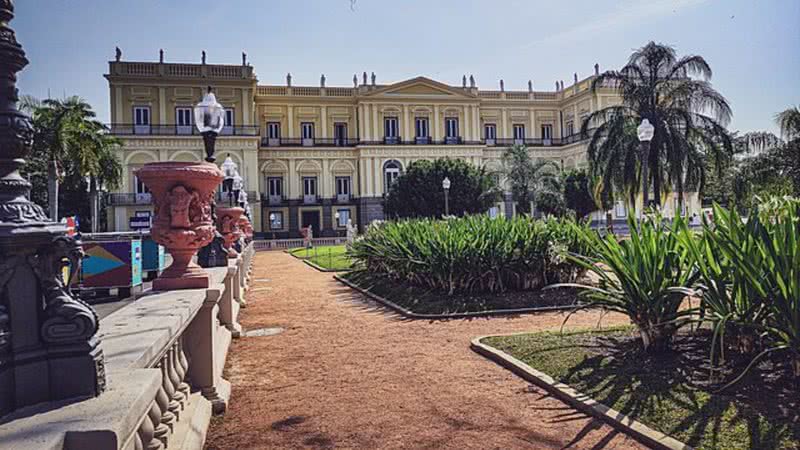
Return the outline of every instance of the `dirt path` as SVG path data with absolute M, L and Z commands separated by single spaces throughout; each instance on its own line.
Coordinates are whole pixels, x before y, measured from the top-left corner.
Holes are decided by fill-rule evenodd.
M 206 445 L 210 449 L 355 448 L 547 449 L 556 448 L 606 449 L 643 448 L 636 441 L 576 411 L 469 349 L 469 341 L 478 335 L 558 328 L 564 317 L 560 314 L 440 322 L 408 321 L 364 301 L 360 295 L 282 252 L 263 252 L 256 255 L 252 289 L 248 293 L 249 306 L 240 317 L 245 331 L 265 327 L 283 327 L 285 331 L 275 336 L 245 337 L 233 343 L 225 373 L 233 386 L 230 410 L 221 418 L 214 419 Z M 570 326 L 594 326 L 598 320 L 595 312 L 572 317 Z

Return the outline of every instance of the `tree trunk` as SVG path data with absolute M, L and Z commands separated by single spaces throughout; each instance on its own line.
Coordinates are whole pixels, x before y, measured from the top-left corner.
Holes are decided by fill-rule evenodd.
M 96 181 L 93 175 L 90 179 L 90 190 L 91 212 L 91 232 L 96 234 L 99 230 L 99 214 L 98 195 Z
M 57 164 L 55 161 L 51 161 L 48 165 L 48 203 L 50 220 L 58 221 L 58 193 L 59 195 L 58 170 Z
M 675 329 L 674 325 L 668 324 L 657 325 L 649 324 L 636 325 L 643 343 L 644 352 L 651 354 L 656 354 L 661 353 L 669 349 Z

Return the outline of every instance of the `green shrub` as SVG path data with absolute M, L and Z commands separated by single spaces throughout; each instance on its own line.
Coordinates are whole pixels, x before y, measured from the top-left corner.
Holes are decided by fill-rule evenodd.
M 471 292 L 500 292 L 508 290 L 535 290 L 552 283 L 574 281 L 581 272 L 581 268 L 565 258 L 567 252 L 583 254 L 585 250 L 582 231 L 589 233 L 588 226 L 564 219 L 535 220 L 525 216 L 518 216 L 510 220 L 489 218 L 486 214 L 446 220 L 417 219 L 387 222 L 369 229 L 364 236 L 351 245 L 350 256 L 363 270 L 388 276 L 392 279 L 443 292 L 449 294 Z
M 698 275 L 685 247 L 678 238 L 676 231 L 687 227 L 685 221 L 678 216 L 670 226 L 658 216 L 646 218 L 639 223 L 629 215 L 630 238 L 621 239 L 612 234 L 602 235 L 582 228 L 579 233 L 588 243 L 591 255 L 572 254 L 568 257 L 577 264 L 599 276 L 599 286 L 571 284 L 561 284 L 555 286 L 571 286 L 583 289 L 582 298 L 586 301 L 582 308 L 599 307 L 627 315 L 638 329 L 645 351 L 656 353 L 668 348 L 674 334 L 680 326 L 690 321 L 694 312 L 693 308 L 682 308 L 682 304 Z
M 712 323 L 714 334 L 711 357 L 716 362 L 716 352 L 724 361 L 725 335 L 734 334 L 737 350 L 744 353 L 759 352 L 753 359 L 748 369 L 761 358 L 772 352 L 787 352 L 795 375 L 800 377 L 800 199 L 770 199 L 743 220 L 734 210 L 729 211 L 715 204 L 714 221 L 704 223 L 704 232 L 698 240 L 685 231 L 683 238 L 701 275 L 697 288 L 702 294 L 702 318 Z

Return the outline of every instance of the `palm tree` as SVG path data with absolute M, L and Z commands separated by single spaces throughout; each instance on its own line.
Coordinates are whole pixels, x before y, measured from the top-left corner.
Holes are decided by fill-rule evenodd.
M 622 103 L 595 111 L 582 123 L 581 134 L 588 135 L 593 124 L 599 124 L 591 135 L 588 150 L 592 175 L 602 177 L 604 185 L 626 193 L 633 202 L 641 187 L 646 206 L 651 184 L 657 201 L 660 206 L 663 193 L 675 188 L 682 198 L 685 190 L 702 190 L 705 182 L 705 160 L 710 158 L 719 170 L 732 153 L 731 140 L 725 128 L 732 115 L 731 109 L 726 99 L 714 89 L 708 81 L 712 74 L 709 64 L 700 56 L 694 55 L 679 57 L 672 47 L 651 42 L 633 53 L 624 67 L 618 71 L 608 71 L 593 79 L 592 90 L 610 86 L 617 89 L 622 97 Z M 643 151 L 636 135 L 636 128 L 644 118 L 656 128 L 647 152 Z
M 782 135 L 787 141 L 791 141 L 800 137 L 800 107 L 793 107 L 787 109 L 776 115 L 776 121 L 779 125 Z
M 502 158 L 503 172 L 510 186 L 513 199 L 517 204 L 517 210 L 522 214 L 531 214 L 531 205 L 541 196 L 562 195 L 561 179 L 558 175 L 559 166 L 551 161 L 543 160 L 534 162 L 525 146 L 521 145 L 515 145 L 505 150 Z
M 79 97 L 73 96 L 63 100 L 47 99 L 38 104 L 34 101 L 30 101 L 33 109 L 34 141 L 37 151 L 47 156 L 48 166 L 48 199 L 52 219 L 58 219 L 58 181 L 66 173 L 88 178 L 92 202 L 92 221 L 95 228 L 98 221 L 97 206 L 97 191 L 103 187 L 114 188 L 121 182 L 122 168 L 113 151 L 119 144 L 119 140 L 108 133 L 107 127 L 97 120 L 91 106 Z

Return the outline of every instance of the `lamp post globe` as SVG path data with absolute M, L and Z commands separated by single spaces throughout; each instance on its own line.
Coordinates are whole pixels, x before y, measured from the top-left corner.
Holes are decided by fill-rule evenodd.
M 445 216 L 449 216 L 449 191 L 451 184 L 451 182 L 448 177 L 445 177 L 442 182 L 442 186 L 444 191 L 445 211 Z
M 650 153 L 650 148 L 651 142 L 654 136 L 655 128 L 647 118 L 643 118 L 640 124 L 637 128 L 637 136 L 642 145 L 642 185 L 643 203 L 642 214 L 644 214 L 644 210 L 650 205 L 649 186 L 649 178 L 648 174 L 649 166 L 648 162 Z
M 194 107 L 194 115 L 196 127 L 203 137 L 206 155 L 205 161 L 214 163 L 216 159 L 214 155 L 216 138 L 223 128 L 225 124 L 225 111 L 221 104 L 218 103 L 210 85 L 201 102 Z

